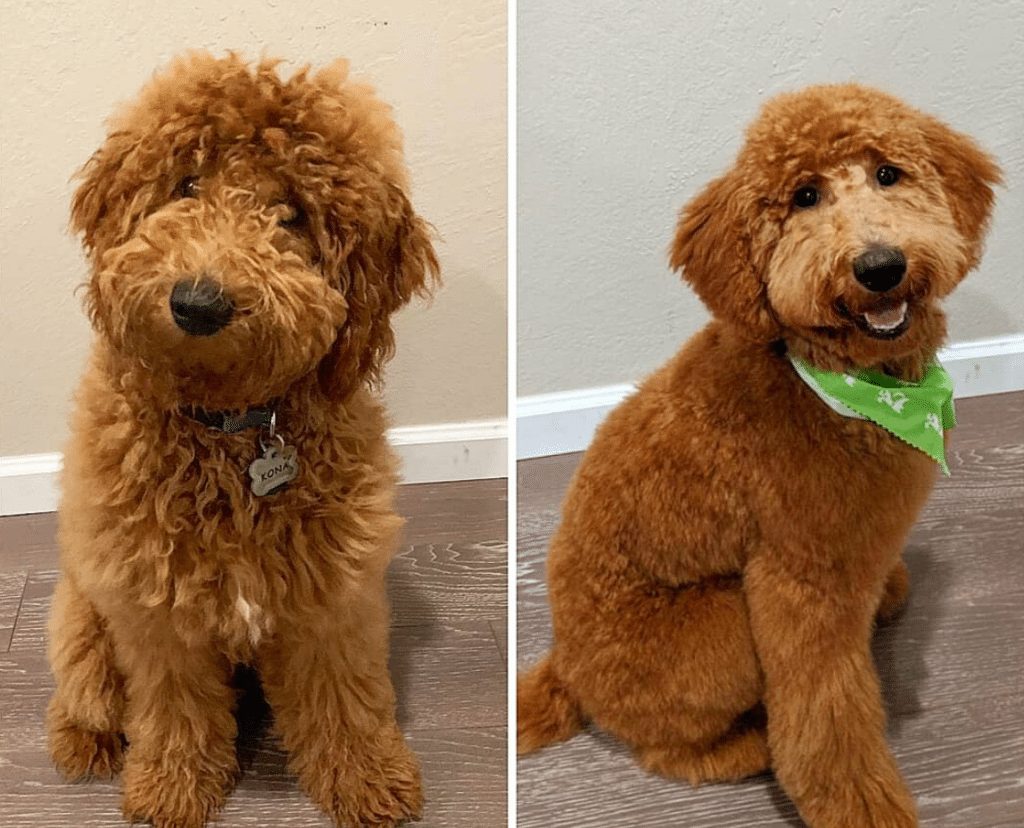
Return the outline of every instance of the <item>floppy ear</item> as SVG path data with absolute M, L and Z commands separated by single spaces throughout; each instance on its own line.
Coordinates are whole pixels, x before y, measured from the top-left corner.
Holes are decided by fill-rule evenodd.
M 105 226 L 115 212 L 116 202 L 123 199 L 123 192 L 118 192 L 117 179 L 120 171 L 133 147 L 133 143 L 127 133 L 113 133 L 73 177 L 80 182 L 72 198 L 70 226 L 73 232 L 83 235 L 83 244 L 89 253 L 102 246 Z
M 993 186 L 1002 183 L 1002 174 L 995 160 L 978 146 L 972 138 L 951 128 L 932 116 L 923 116 L 922 131 L 931 153 L 931 160 L 939 175 L 955 222 L 959 231 L 969 243 L 969 269 L 973 268 L 980 258 L 982 242 L 987 231 L 994 202 Z
M 682 210 L 670 251 L 670 265 L 673 270 L 682 270 L 683 276 L 714 316 L 739 326 L 748 337 L 769 340 L 779 337 L 781 330 L 770 309 L 766 286 L 761 277 L 761 266 L 755 261 L 753 237 L 757 203 L 756 197 L 738 186 L 731 173 L 713 181 Z
M 319 374 L 322 388 L 329 397 L 339 401 L 343 400 L 363 382 L 378 383 L 384 365 L 394 352 L 394 337 L 389 317 L 415 295 L 427 296 L 439 282 L 439 265 L 432 242 L 431 227 L 415 213 L 406 195 L 397 186 L 389 185 L 388 219 L 377 232 L 371 231 L 356 245 L 343 266 L 339 284 L 348 304 L 347 318 L 331 350 L 320 363 Z
M 391 244 L 389 285 L 391 293 L 391 310 L 395 310 L 409 301 L 415 295 L 428 297 L 439 283 L 439 265 L 432 241 L 432 228 L 416 214 L 407 196 L 400 188 L 392 186 L 391 190 L 397 207 L 398 218 Z

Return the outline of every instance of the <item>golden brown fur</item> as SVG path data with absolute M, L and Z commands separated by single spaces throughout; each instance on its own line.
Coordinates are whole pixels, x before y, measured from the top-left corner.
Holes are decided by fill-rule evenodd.
M 932 460 L 869 422 L 840 417 L 803 384 L 784 355 L 787 349 L 826 369 L 881 368 L 908 378 L 917 377 L 943 340 L 945 325 L 939 303 L 977 262 L 999 174 L 995 164 L 966 137 L 876 90 L 851 85 L 812 88 L 771 100 L 750 129 L 733 168 L 698 195 L 683 211 L 670 257 L 716 318 L 604 422 L 571 483 L 547 565 L 555 641 L 551 654 L 519 680 L 518 747 L 524 753 L 575 734 L 588 719 L 627 742 L 644 768 L 694 782 L 737 779 L 772 768 L 809 826 L 894 828 L 917 825 L 914 803 L 885 743 L 883 707 L 869 646 L 874 620 L 896 615 L 909 588 L 901 547 L 935 480 Z M 853 277 L 851 259 L 872 243 L 902 246 L 908 270 L 903 283 L 883 297 L 861 287 Z M 863 315 L 895 301 L 907 301 L 909 329 L 892 340 L 869 336 L 859 323 Z M 793 207 L 794 191 L 811 182 L 820 189 L 821 202 L 808 210 Z M 892 187 L 880 188 L 874 175 L 881 164 L 895 164 L 905 175 Z
M 86 301 L 98 336 L 79 393 L 65 465 L 60 521 L 63 572 L 52 613 L 50 655 L 57 683 L 48 720 L 51 755 L 67 777 L 123 775 L 124 816 L 163 826 L 201 826 L 222 804 L 236 775 L 233 667 L 243 663 L 257 666 L 292 766 L 309 795 L 340 825 L 393 825 L 420 812 L 422 798 L 418 765 L 394 722 L 394 695 L 387 670 L 388 612 L 383 579 L 401 523 L 392 510 L 396 465 L 386 441 L 384 412 L 370 390 L 394 345 L 389 314 L 432 284 L 438 268 L 427 227 L 410 208 L 398 129 L 370 89 L 349 81 L 345 63 L 281 80 L 271 60 L 249 67 L 240 58 L 194 53 L 177 60 L 111 120 L 109 137 L 81 172 L 71 216 L 91 258 Z M 258 431 L 225 434 L 194 419 L 189 410 L 242 410 L 275 403 L 279 428 L 300 455 L 300 476 L 285 490 L 259 499 L 250 492 L 247 465 L 259 454 Z M 177 280 L 212 277 L 236 305 L 235 317 L 214 336 L 188 336 L 172 322 L 168 297 Z M 196 197 L 183 197 L 179 182 L 188 175 L 198 178 Z

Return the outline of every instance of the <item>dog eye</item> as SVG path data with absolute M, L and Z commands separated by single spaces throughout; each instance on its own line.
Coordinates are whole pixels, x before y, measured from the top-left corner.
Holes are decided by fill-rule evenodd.
M 794 205 L 800 208 L 808 208 L 814 206 L 819 201 L 819 193 L 817 188 L 813 186 L 806 186 L 798 189 L 793 196 L 793 201 Z
M 901 178 L 901 171 L 896 167 L 889 165 L 881 165 L 876 172 L 876 178 L 879 184 L 884 187 L 892 186 Z
M 278 225 L 287 228 L 292 228 L 303 225 L 306 219 L 305 211 L 298 205 L 293 202 L 290 202 L 281 206 L 288 208 L 289 214 L 278 220 Z
M 198 176 L 185 176 L 178 184 L 175 188 L 174 193 L 175 198 L 181 199 L 190 198 L 198 198 L 200 191 L 200 181 Z

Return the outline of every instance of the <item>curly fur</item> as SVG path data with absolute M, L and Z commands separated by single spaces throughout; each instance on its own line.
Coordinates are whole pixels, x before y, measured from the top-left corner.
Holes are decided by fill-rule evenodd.
M 733 780 L 772 768 L 808 824 L 817 828 L 916 826 L 915 805 L 885 743 L 883 705 L 869 647 L 873 622 L 896 615 L 909 589 L 901 548 L 935 480 L 935 463 L 871 423 L 837 416 L 801 382 L 784 356 L 788 350 L 833 371 L 873 367 L 913 379 L 933 357 L 946 331 L 940 302 L 978 261 L 999 171 L 973 141 L 884 93 L 854 85 L 815 87 L 771 100 L 751 127 L 733 168 L 708 185 L 682 212 L 670 257 L 716 318 L 604 422 L 573 478 L 549 552 L 548 579 L 555 640 L 551 654 L 518 681 L 518 738 L 521 753 L 572 736 L 587 719 L 625 741 L 648 770 L 692 781 Z M 865 290 L 854 279 L 851 260 L 869 244 L 899 244 L 907 258 L 907 278 L 884 298 Z M 872 337 L 857 321 L 862 314 L 906 300 L 910 327 L 894 340 Z M 802 210 L 793 206 L 794 191 L 813 182 L 822 194 L 818 206 Z M 900 167 L 904 175 L 893 187 L 879 187 L 874 173 L 882 162 Z
M 124 816 L 163 826 L 201 826 L 221 806 L 237 773 L 232 670 L 241 663 L 257 666 L 292 766 L 307 792 L 340 825 L 393 825 L 420 812 L 422 798 L 418 765 L 394 722 L 394 695 L 387 670 L 388 615 L 383 578 L 402 524 L 391 508 L 397 468 L 385 438 L 385 414 L 371 391 L 395 345 L 389 316 L 415 294 L 428 292 L 438 275 L 429 229 L 410 206 L 399 131 L 371 89 L 348 80 L 346 63 L 281 79 L 273 62 L 192 53 L 175 61 L 112 119 L 107 140 L 82 169 L 72 208 L 72 226 L 82 234 L 91 265 L 86 302 L 97 336 L 80 389 L 65 464 L 59 529 L 63 569 L 51 617 L 50 657 L 57 683 L 48 720 L 51 754 L 67 777 L 123 775 Z M 272 402 L 282 431 L 300 456 L 300 475 L 286 490 L 261 499 L 249 492 L 247 466 L 260 452 L 255 431 L 225 434 L 197 422 L 190 409 L 239 410 Z M 179 279 L 212 277 L 236 305 L 232 322 L 214 336 L 187 336 L 172 320 L 168 296 Z M 180 197 L 179 181 L 197 176 L 196 197 Z

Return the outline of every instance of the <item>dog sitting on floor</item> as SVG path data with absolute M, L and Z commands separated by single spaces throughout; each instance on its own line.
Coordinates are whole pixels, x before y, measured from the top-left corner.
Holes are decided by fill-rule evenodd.
M 930 376 L 944 374 L 931 364 L 946 332 L 940 303 L 978 262 L 1000 170 L 969 138 L 883 93 L 856 85 L 813 87 L 771 100 L 750 128 L 735 164 L 684 208 L 670 256 L 715 318 L 605 420 L 575 473 L 549 553 L 547 574 L 555 640 L 550 654 L 518 680 L 518 744 L 521 754 L 573 736 L 588 720 L 627 743 L 645 769 L 692 782 L 735 780 L 771 769 L 812 828 L 901 828 L 918 824 L 914 801 L 886 745 L 884 713 L 870 647 L 873 624 L 897 614 L 909 590 L 901 549 L 933 485 L 952 408 L 948 382 L 938 382 L 942 413 L 922 411 L 917 433 L 900 433 L 872 404 L 910 413 L 918 386 L 931 395 Z M 842 385 L 870 393 L 873 380 L 880 390 L 842 407 Z M 939 434 L 929 453 L 903 440 L 924 440 L 933 429 Z
M 384 580 L 402 522 L 392 511 L 397 464 L 387 444 L 385 412 L 371 391 L 395 345 L 389 316 L 411 298 L 432 288 L 438 269 L 430 231 L 409 203 L 400 132 L 370 88 L 349 80 L 345 62 L 281 79 L 272 60 L 249 66 L 239 57 L 193 53 L 174 62 L 111 120 L 107 139 L 82 170 L 72 206 L 72 226 L 83 235 L 91 266 L 86 302 L 97 336 L 79 393 L 65 462 L 59 534 L 63 562 L 50 625 L 50 657 L 57 684 L 48 712 L 49 745 L 56 766 L 68 778 L 122 774 L 124 817 L 180 828 L 203 825 L 221 806 L 237 774 L 234 667 L 256 666 L 292 767 L 311 798 L 341 826 L 391 826 L 420 814 L 422 798 L 419 767 L 396 724 L 394 694 L 387 667 L 389 619 Z

